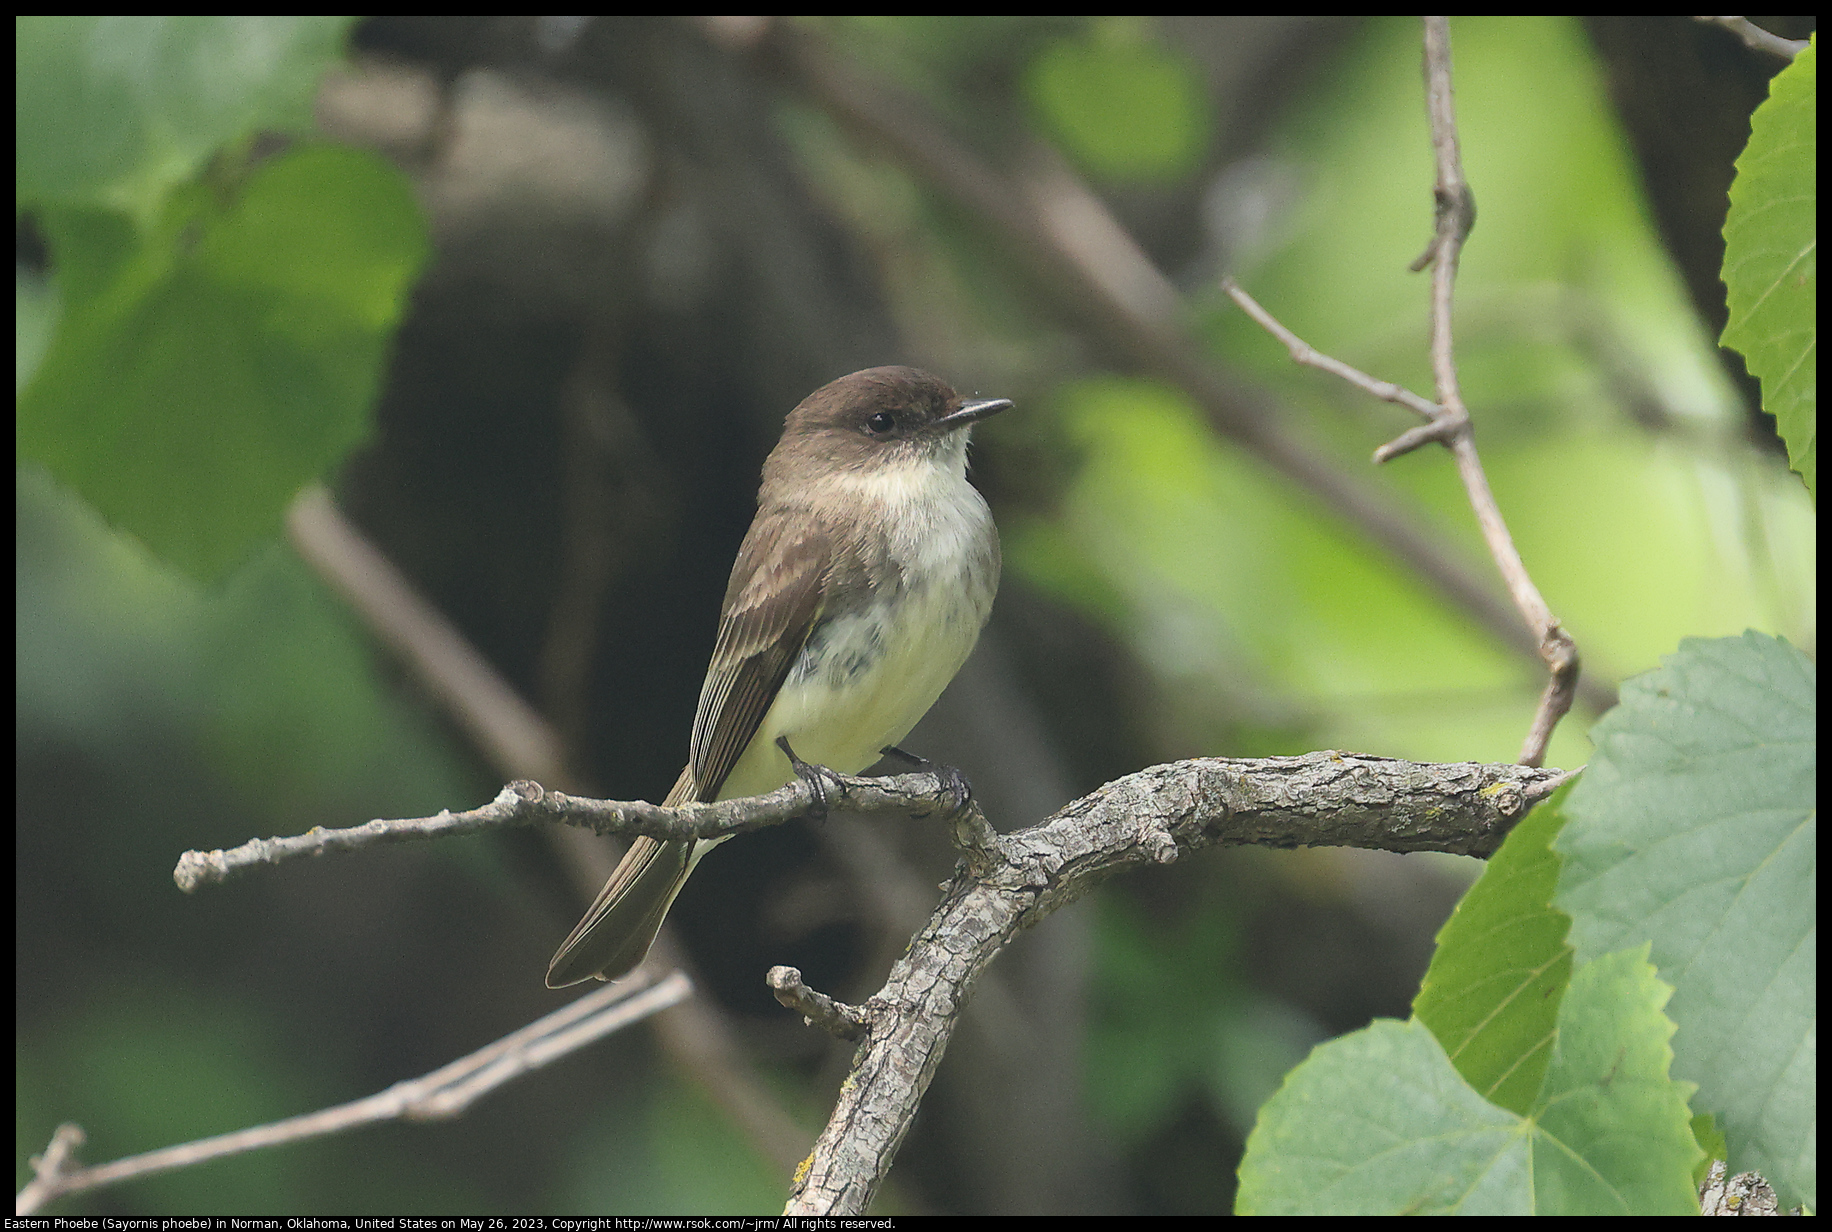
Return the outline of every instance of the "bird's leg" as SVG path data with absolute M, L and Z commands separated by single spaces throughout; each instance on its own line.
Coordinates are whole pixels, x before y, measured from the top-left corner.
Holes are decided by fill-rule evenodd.
M 805 762 L 795 754 L 786 736 L 779 736 L 775 741 L 789 759 L 795 775 L 809 785 L 813 798 L 813 805 L 808 815 L 809 819 L 816 821 L 824 820 L 828 814 L 829 800 L 827 783 L 832 782 L 836 795 L 844 799 L 844 785 L 837 774 L 827 767 Z

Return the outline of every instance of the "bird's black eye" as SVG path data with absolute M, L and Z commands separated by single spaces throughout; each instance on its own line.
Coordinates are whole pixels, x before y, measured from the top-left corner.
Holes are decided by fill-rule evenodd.
M 879 411 L 868 416 L 865 421 L 865 428 L 874 435 L 883 435 L 893 430 L 896 424 L 895 418 L 891 413 L 884 411 Z

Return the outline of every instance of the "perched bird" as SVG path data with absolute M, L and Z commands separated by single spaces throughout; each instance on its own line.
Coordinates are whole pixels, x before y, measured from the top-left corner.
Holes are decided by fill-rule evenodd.
M 971 425 L 1013 405 L 1005 399 L 967 400 L 934 375 L 909 367 L 879 367 L 849 374 L 813 392 L 788 415 L 782 437 L 765 461 L 757 511 L 732 570 L 691 736 L 690 760 L 663 804 L 722 800 L 768 793 L 796 776 L 781 737 L 801 760 L 852 775 L 865 769 L 917 724 L 968 657 L 991 609 L 1001 569 L 997 532 L 983 497 L 966 480 L 966 454 Z M 642 961 L 690 872 L 723 838 L 666 842 L 639 836 L 550 964 L 546 981 L 554 989 L 592 978 L 617 979 Z

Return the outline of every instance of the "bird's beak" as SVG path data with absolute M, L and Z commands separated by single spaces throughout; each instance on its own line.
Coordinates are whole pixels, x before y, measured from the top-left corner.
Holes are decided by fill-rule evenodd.
M 1008 399 L 986 399 L 962 402 L 958 409 L 935 421 L 932 427 L 944 431 L 966 426 L 1011 408 L 1014 403 Z

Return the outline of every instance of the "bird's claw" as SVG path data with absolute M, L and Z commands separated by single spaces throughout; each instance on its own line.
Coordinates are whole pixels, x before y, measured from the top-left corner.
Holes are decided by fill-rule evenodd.
M 918 769 L 935 775 L 942 789 L 948 793 L 954 814 L 964 813 L 972 798 L 971 786 L 957 767 L 939 764 L 895 746 L 886 746 L 880 751 L 885 755 L 902 759 Z

